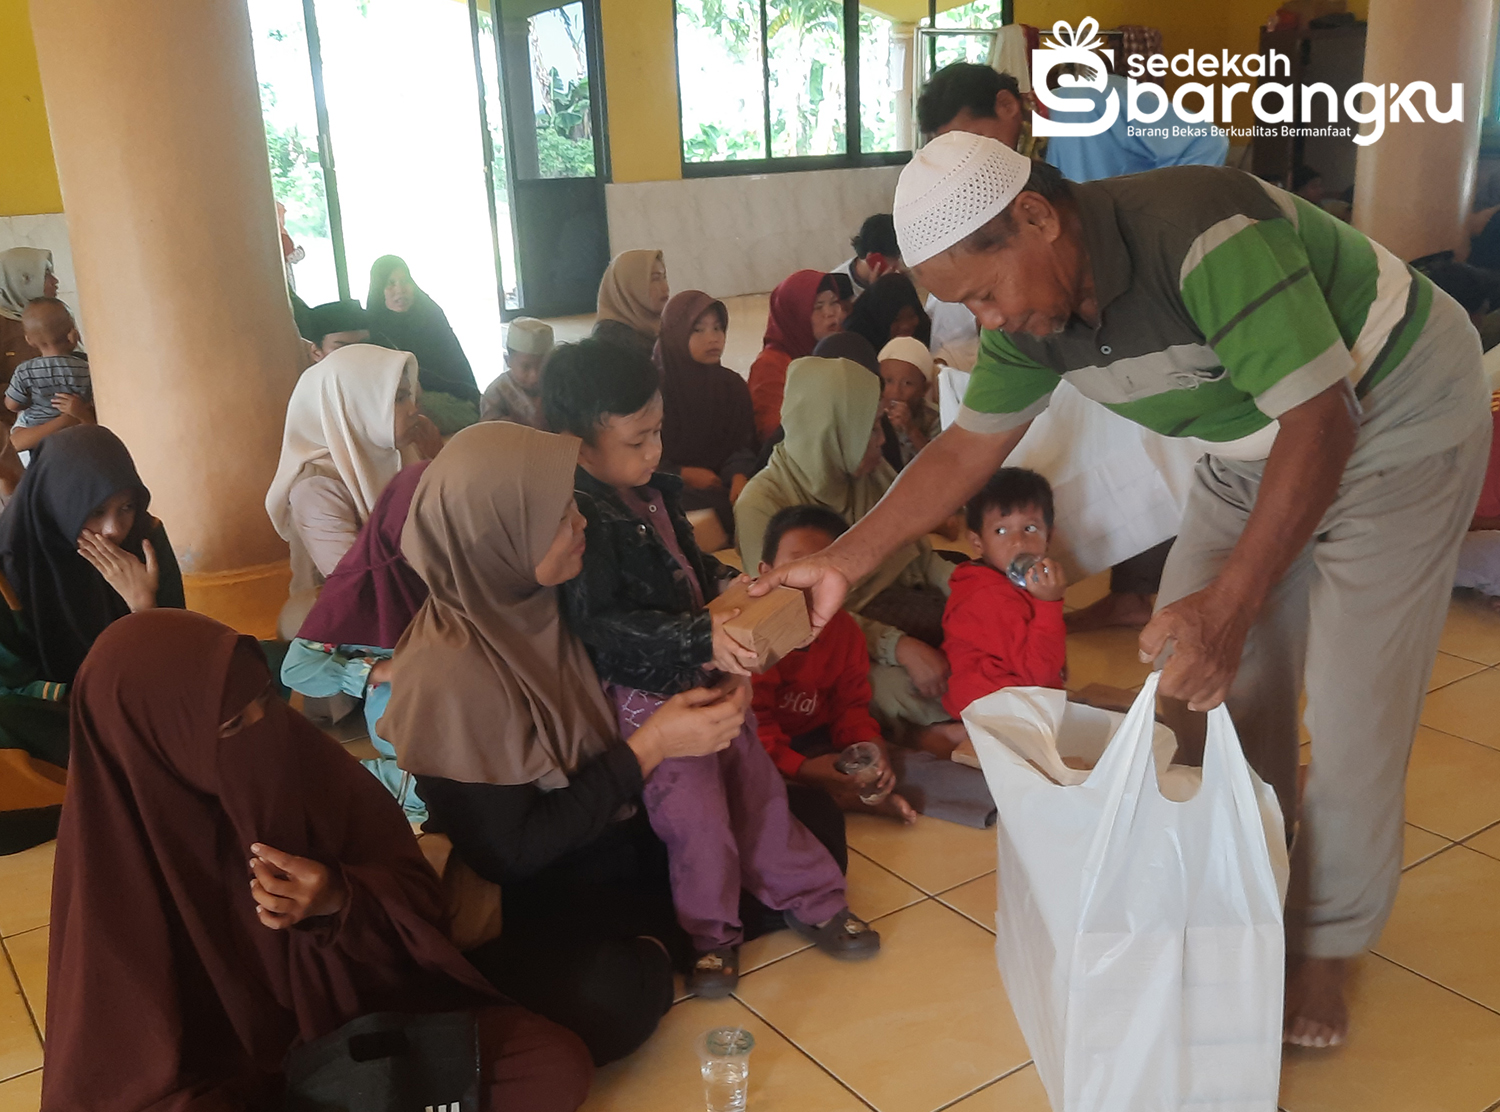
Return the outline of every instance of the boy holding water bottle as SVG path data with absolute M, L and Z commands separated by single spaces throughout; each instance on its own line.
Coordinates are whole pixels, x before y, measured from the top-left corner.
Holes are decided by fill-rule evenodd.
M 1009 686 L 1064 687 L 1066 640 L 1062 599 L 1067 583 L 1062 568 L 1046 555 L 1053 522 L 1052 488 L 1041 474 L 1021 468 L 1001 468 L 965 508 L 971 543 L 980 556 L 954 571 L 943 619 L 944 649 L 952 671 L 942 705 L 956 719 L 973 700 Z

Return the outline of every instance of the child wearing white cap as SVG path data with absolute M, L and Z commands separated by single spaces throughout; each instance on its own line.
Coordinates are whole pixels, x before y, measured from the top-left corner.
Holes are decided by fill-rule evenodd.
M 481 420 L 504 420 L 547 431 L 541 405 L 543 365 L 553 346 L 553 331 L 550 325 L 534 318 L 520 317 L 510 323 L 506 332 L 505 362 L 507 369 L 488 386 L 481 399 Z
M 891 339 L 879 352 L 882 387 L 881 411 L 895 430 L 902 468 L 940 432 L 939 412 L 927 399 L 934 372 L 934 360 L 926 346 L 915 337 L 905 336 Z

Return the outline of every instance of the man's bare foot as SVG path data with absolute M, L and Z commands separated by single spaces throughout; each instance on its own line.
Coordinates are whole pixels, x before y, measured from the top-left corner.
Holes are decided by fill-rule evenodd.
M 1068 633 L 1077 633 L 1112 627 L 1144 628 L 1151 618 L 1153 610 L 1151 595 L 1111 592 L 1091 605 L 1066 615 L 1065 624 Z
M 1291 1045 L 1313 1048 L 1326 1048 L 1340 1045 L 1345 1041 L 1348 1031 L 1348 1017 L 1345 990 L 1348 968 L 1347 959 L 1325 959 L 1303 958 L 1288 974 L 1284 1030 L 1284 1042 Z
M 915 823 L 918 817 L 917 813 L 907 801 L 899 794 L 894 792 L 879 803 L 865 808 L 870 812 L 900 820 L 903 824 L 910 825 Z
M 954 721 L 921 727 L 913 739 L 917 748 L 943 759 L 951 759 L 953 752 L 968 736 L 962 722 Z

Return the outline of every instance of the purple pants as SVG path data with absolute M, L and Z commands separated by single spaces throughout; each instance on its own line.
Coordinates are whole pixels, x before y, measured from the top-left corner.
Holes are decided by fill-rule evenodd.
M 803 922 L 822 923 L 846 908 L 845 879 L 827 850 L 789 811 L 783 779 L 758 739 L 753 714 L 747 714 L 745 725 L 729 747 L 713 755 L 663 760 L 645 784 L 644 803 L 653 829 L 666 845 L 676 916 L 699 952 L 740 944 L 744 935 L 737 911 L 742 887 L 772 910 L 788 910 Z M 622 738 L 628 739 L 664 701 L 660 696 L 630 688 L 611 686 Z

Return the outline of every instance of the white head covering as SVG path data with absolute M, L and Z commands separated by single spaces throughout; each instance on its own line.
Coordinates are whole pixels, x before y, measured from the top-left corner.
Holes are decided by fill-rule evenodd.
M 0 252 L 0 317 L 19 321 L 28 302 L 45 295 L 45 277 L 52 267 L 52 254 L 50 250 L 28 247 L 16 247 Z
M 891 339 L 879 352 L 878 359 L 883 362 L 888 359 L 907 362 L 917 367 L 928 381 L 932 379 L 934 368 L 933 355 L 923 343 L 914 337 L 903 336 Z
M 303 372 L 289 401 L 280 461 L 266 498 L 266 509 L 279 535 L 291 541 L 293 529 L 289 493 L 306 465 L 320 461 L 329 462 L 351 494 L 361 521 L 366 520 L 384 487 L 402 467 L 402 457 L 394 442 L 395 398 L 403 382 L 414 392 L 417 387 L 417 361 L 413 355 L 369 344 L 355 344 L 339 348 Z
M 506 330 L 505 343 L 507 349 L 520 354 L 547 355 L 554 345 L 554 335 L 552 327 L 543 321 L 528 317 L 519 317 L 510 322 Z
M 940 135 L 916 152 L 900 174 L 894 202 L 894 222 L 903 260 L 909 266 L 918 265 L 956 244 L 1004 210 L 1024 188 L 1032 170 L 1031 160 L 996 140 L 970 133 L 955 131 Z

